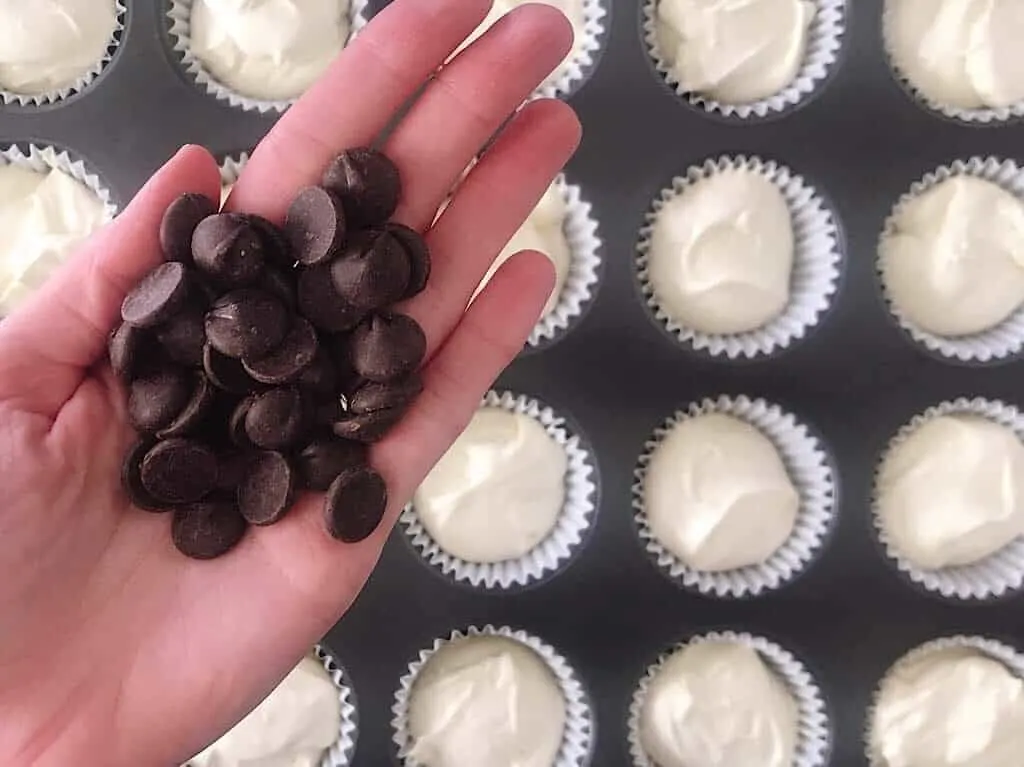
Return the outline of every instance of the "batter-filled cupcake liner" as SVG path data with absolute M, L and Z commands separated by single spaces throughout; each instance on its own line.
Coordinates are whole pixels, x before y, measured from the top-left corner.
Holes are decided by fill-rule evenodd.
M 1004 107 L 983 107 L 971 109 L 956 107 L 933 100 L 927 96 L 912 83 L 905 73 L 905 64 L 897 59 L 893 38 L 892 19 L 892 7 L 890 1 L 886 0 L 882 16 L 882 34 L 888 62 L 898 82 L 913 99 L 926 108 L 955 120 L 983 125 L 1018 118 L 1024 115 L 1024 101 L 1019 101 Z
M 315 658 L 320 661 L 338 689 L 341 715 L 337 740 L 323 756 L 319 767 L 347 767 L 351 762 L 355 749 L 358 732 L 358 722 L 355 696 L 346 672 L 329 651 L 323 645 L 317 645 L 314 649 Z
M 419 673 L 434 654 L 444 646 L 467 638 L 484 636 L 501 637 L 519 642 L 539 656 L 555 678 L 565 702 L 565 724 L 562 742 L 553 767 L 582 767 L 588 763 L 593 749 L 594 729 L 593 713 L 584 688 L 570 664 L 552 647 L 540 639 L 521 630 L 486 625 L 481 628 L 472 626 L 464 631 L 454 631 L 446 638 L 436 639 L 430 648 L 420 652 L 418 658 L 408 666 L 407 673 L 401 678 L 392 709 L 393 742 L 397 747 L 399 760 L 406 767 L 419 767 L 420 763 L 409 756 L 414 744 L 409 728 L 409 709 L 410 697 Z
M 193 0 L 172 0 L 167 14 L 172 51 L 180 57 L 180 64 L 191 79 L 208 94 L 237 108 L 265 113 L 273 111 L 283 112 L 298 100 L 299 96 L 289 99 L 260 99 L 247 96 L 218 81 L 191 49 L 191 17 Z M 349 38 L 345 45 L 349 44 L 368 22 L 368 0 L 351 0 L 348 16 L 350 24 Z
M 646 671 L 633 696 L 629 711 L 628 738 L 633 767 L 659 767 L 648 755 L 643 747 L 640 735 L 641 717 L 650 684 L 674 653 L 696 644 L 712 641 L 724 641 L 740 643 L 756 651 L 768 668 L 784 683 L 796 702 L 798 711 L 798 734 L 793 767 L 823 767 L 827 764 L 831 745 L 831 730 L 824 698 L 819 685 L 804 664 L 788 650 L 765 638 L 748 634 L 728 631 L 710 633 L 695 637 L 674 647 L 660 656 Z
M 540 87 L 537 92 L 538 96 L 550 98 L 564 98 L 570 96 L 581 86 L 596 67 L 601 51 L 603 39 L 606 37 L 605 22 L 608 13 L 605 7 L 605 0 L 583 0 L 583 28 L 575 30 L 577 38 L 570 58 L 556 69 Z
M 834 471 L 820 439 L 792 415 L 762 399 L 723 396 L 716 399 L 706 399 L 677 412 L 658 428 L 647 442 L 634 473 L 635 481 L 632 487 L 632 502 L 635 522 L 641 542 L 660 570 L 681 586 L 704 595 L 725 598 L 755 597 L 784 586 L 805 570 L 820 554 L 837 515 L 837 491 Z M 735 417 L 758 429 L 776 448 L 799 496 L 799 506 L 794 527 L 786 541 L 763 563 L 719 572 L 697 570 L 683 562 L 656 538 L 646 512 L 645 483 L 650 461 L 664 438 L 682 421 L 713 413 Z
M 1024 586 L 1024 536 L 1020 536 L 998 551 L 975 563 L 929 570 L 921 568 L 906 558 L 889 537 L 882 522 L 879 505 L 879 486 L 881 470 L 887 456 L 927 422 L 937 417 L 958 414 L 967 414 L 982 417 L 1012 430 L 1024 442 L 1024 415 L 1017 408 L 996 400 L 958 398 L 930 408 L 901 428 L 889 443 L 876 469 L 872 505 L 873 524 L 887 556 L 906 577 L 929 592 L 954 600 L 982 600 L 998 598 L 1019 590 Z
M 500 591 L 533 585 L 552 576 L 567 566 L 579 550 L 594 522 L 596 487 L 595 483 L 596 465 L 592 454 L 579 434 L 556 411 L 533 398 L 509 393 L 491 391 L 484 396 L 480 407 L 498 408 L 530 417 L 540 423 L 549 437 L 565 450 L 568 460 L 565 482 L 565 499 L 555 526 L 544 539 L 525 555 L 517 559 L 488 564 L 468 562 L 443 550 L 423 525 L 412 502 L 407 506 L 400 517 L 400 524 L 409 541 L 427 564 L 451 580 L 484 590 Z
M 44 174 L 53 169 L 58 169 L 81 183 L 97 195 L 103 204 L 108 222 L 119 212 L 111 192 L 98 175 L 87 167 L 85 163 L 67 150 L 47 145 L 28 144 L 27 153 L 18 145 L 10 145 L 0 150 L 0 166 L 11 165 L 20 167 Z
M 123 0 L 115 0 L 115 26 L 102 56 L 87 69 L 71 84 L 49 91 L 32 94 L 15 92 L 0 87 L 0 103 L 5 105 L 40 106 L 60 101 L 84 90 L 93 83 L 104 69 L 110 64 L 121 42 L 126 25 L 127 7 Z
M 810 184 L 789 169 L 775 162 L 741 155 L 708 160 L 703 165 L 691 167 L 684 176 L 676 177 L 669 188 L 663 190 L 646 215 L 638 243 L 636 265 L 643 298 L 656 320 L 683 344 L 697 351 L 730 359 L 763 357 L 785 349 L 806 336 L 818 323 L 831 302 L 837 289 L 842 259 L 839 230 L 832 210 Z M 794 248 L 789 301 L 779 314 L 761 327 L 749 332 L 732 334 L 706 334 L 683 325 L 661 306 L 650 278 L 651 241 L 657 219 L 665 205 L 692 186 L 716 174 L 732 170 L 745 170 L 760 175 L 777 187 L 789 208 L 794 236 Z
M 906 316 L 892 299 L 885 282 L 882 263 L 882 243 L 894 234 L 897 223 L 907 204 L 924 193 L 957 176 L 969 176 L 992 182 L 1024 202 L 1024 173 L 1015 162 L 991 157 L 974 157 L 940 167 L 917 182 L 899 200 L 885 223 L 879 243 L 876 265 L 876 270 L 888 308 L 903 330 L 911 339 L 931 352 L 948 359 L 966 363 L 994 363 L 1019 354 L 1024 346 L 1024 304 L 998 325 L 985 331 L 958 337 L 941 336 L 919 327 Z
M 229 193 L 231 189 L 240 177 L 243 170 L 248 161 L 250 156 L 248 152 L 242 152 L 238 154 L 227 155 L 221 161 L 219 166 L 222 193 L 221 206 L 226 201 L 227 195 L 225 191 Z
M 846 0 L 813 0 L 816 7 L 815 16 L 808 30 L 804 60 L 793 82 L 776 94 L 753 102 L 738 104 L 721 102 L 700 93 L 687 90 L 676 76 L 660 48 L 657 33 L 657 7 L 662 0 L 646 0 L 643 9 L 643 30 L 648 51 L 656 70 L 675 91 L 691 105 L 709 112 L 742 119 L 761 118 L 782 112 L 804 102 L 820 90 L 837 63 L 846 24 Z
M 882 758 L 874 739 L 873 723 L 884 685 L 896 674 L 930 654 L 955 649 L 972 649 L 1006 666 L 1014 675 L 1024 679 L 1024 655 L 1013 647 L 1002 642 L 981 636 L 956 635 L 932 640 L 911 650 L 897 661 L 885 674 L 875 690 L 865 723 L 863 736 L 866 755 L 870 767 L 887 767 L 888 762 Z

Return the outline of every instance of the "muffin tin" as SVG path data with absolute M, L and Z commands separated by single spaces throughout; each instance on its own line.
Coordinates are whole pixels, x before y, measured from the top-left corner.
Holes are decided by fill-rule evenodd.
M 528 589 L 486 591 L 454 583 L 428 566 L 400 529 L 393 536 L 361 599 L 325 639 L 349 672 L 359 703 L 356 767 L 397 762 L 391 711 L 400 680 L 422 651 L 454 630 L 490 624 L 524 630 L 557 649 L 577 672 L 592 706 L 597 731 L 589 763 L 597 767 L 631 765 L 627 726 L 632 698 L 646 669 L 679 641 L 713 631 L 736 631 L 769 638 L 801 659 L 820 686 L 829 715 L 829 765 L 867 765 L 862 736 L 874 689 L 888 667 L 911 648 L 939 636 L 965 632 L 1024 646 L 1024 599 L 1018 594 L 982 603 L 956 602 L 927 593 L 888 560 L 871 524 L 873 473 L 887 441 L 910 419 L 946 399 L 983 397 L 1020 405 L 1023 367 L 1018 355 L 987 366 L 937 358 L 902 331 L 884 303 L 875 270 L 877 241 L 892 207 L 914 182 L 938 167 L 976 156 L 1021 160 L 1024 126 L 1014 121 L 980 125 L 945 118 L 914 101 L 892 73 L 882 41 L 882 0 L 848 0 L 839 58 L 811 98 L 780 114 L 742 119 L 692 105 L 658 75 L 643 38 L 644 0 L 603 0 L 607 9 L 601 55 L 570 99 L 587 127 L 583 145 L 566 172 L 593 207 L 603 245 L 597 296 L 558 341 L 524 353 L 501 378 L 498 388 L 537 398 L 571 420 L 594 454 L 597 514 L 570 567 Z M 638 536 L 631 504 L 635 469 L 646 442 L 667 417 L 695 402 L 720 396 L 762 398 L 788 411 L 820 437 L 836 474 L 838 518 L 814 561 L 794 582 L 754 598 L 708 598 L 678 587 L 652 563 Z M 665 330 L 644 303 L 637 270 L 637 245 L 651 204 L 675 178 L 715 157 L 749 155 L 783 164 L 812 184 L 835 214 L 842 257 L 838 286 L 825 313 L 800 341 L 763 359 L 731 360 L 687 348 Z M 132 0 L 113 60 L 85 90 L 48 106 L 0 105 L 0 145 L 33 143 L 65 149 L 99 177 L 122 207 L 156 168 L 184 142 L 202 143 L 221 157 L 251 149 L 277 117 L 232 107 L 206 94 L 181 68 L 166 29 L 167 0 Z

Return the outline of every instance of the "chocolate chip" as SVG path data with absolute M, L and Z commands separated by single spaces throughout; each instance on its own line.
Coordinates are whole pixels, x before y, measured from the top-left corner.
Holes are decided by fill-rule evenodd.
M 322 187 L 309 187 L 302 190 L 294 200 L 288 210 L 284 227 L 285 236 L 297 261 L 306 266 L 310 266 L 325 262 L 334 256 L 344 241 L 346 230 L 346 220 L 341 204 L 335 196 Z
M 393 236 L 401 245 L 409 263 L 410 275 L 406 291 L 402 298 L 407 299 L 416 295 L 425 289 L 431 272 L 431 261 L 429 249 L 424 238 L 417 231 L 398 223 L 392 222 L 385 225 L 385 230 Z
M 368 538 L 380 524 L 387 506 L 387 490 L 383 478 L 371 468 L 361 467 L 344 471 L 333 481 L 328 490 L 324 508 L 324 518 L 327 529 L 332 537 L 348 543 L 355 543 Z
M 347 150 L 331 162 L 324 174 L 323 185 L 340 198 L 351 226 L 363 228 L 384 223 L 392 216 L 397 208 L 402 189 L 400 174 L 394 163 L 384 154 L 371 148 L 364 147 Z
M 233 502 L 224 500 L 213 500 L 191 504 L 175 510 L 172 526 L 172 540 L 176 548 L 183 554 L 193 559 L 208 560 L 224 555 L 238 544 L 244 536 L 247 529 L 247 524 Z
M 245 424 L 249 410 L 255 400 L 255 396 L 250 396 L 239 402 L 232 411 L 228 420 L 228 434 L 230 442 L 236 447 L 243 450 L 250 450 L 255 447 L 248 435 Z
M 401 419 L 404 414 L 404 408 L 390 408 L 359 414 L 349 412 L 331 424 L 332 431 L 339 437 L 368 444 L 380 441 Z
M 134 381 L 130 388 L 128 406 L 129 421 L 136 430 L 142 432 L 156 432 L 168 426 L 177 417 L 188 402 L 192 392 L 193 384 L 189 377 L 183 372 L 175 370 L 165 370 Z
M 366 463 L 368 451 L 365 445 L 350 441 L 325 437 L 313 441 L 300 452 L 296 459 L 296 466 L 306 488 L 314 491 L 325 492 L 337 476 L 346 470 L 360 466 Z
M 281 450 L 300 442 L 307 425 L 301 394 L 297 389 L 290 387 L 280 387 L 255 396 L 245 416 L 245 430 L 249 438 L 256 446 L 269 450 Z
M 157 329 L 157 337 L 170 359 L 180 364 L 191 367 L 200 367 L 203 363 L 203 351 L 205 343 L 204 312 L 198 306 L 187 305 Z
M 294 312 L 297 308 L 297 303 L 292 273 L 287 276 L 279 269 L 267 267 L 258 285 L 259 288 L 279 299 L 289 310 Z
M 239 451 L 224 453 L 218 456 L 218 476 L 215 491 L 235 496 L 240 485 L 248 472 L 253 453 Z
M 176 505 L 191 503 L 202 499 L 215 487 L 217 476 L 216 457 L 211 450 L 201 443 L 185 439 L 175 438 L 158 443 L 147 453 L 142 462 L 141 471 L 142 484 L 157 500 Z
M 422 379 L 418 373 L 414 372 L 401 379 L 385 383 L 368 382 L 359 387 L 349 398 L 348 402 L 350 411 L 355 414 L 360 414 L 395 408 L 404 408 L 418 396 L 423 390 Z
M 121 323 L 111 336 L 108 346 L 108 353 L 113 371 L 122 381 L 129 383 L 136 378 L 140 370 L 147 338 L 146 331 L 137 328 L 127 323 Z
M 279 228 L 268 220 L 258 215 L 246 213 L 239 214 L 234 215 L 246 221 L 258 232 L 262 239 L 264 254 L 268 263 L 276 264 L 281 269 L 289 270 L 294 267 L 296 260 L 291 253 L 290 245 Z
M 165 428 L 156 435 L 162 439 L 188 436 L 199 432 L 213 406 L 215 394 L 215 389 L 203 373 L 196 373 L 194 377 L 194 388 L 191 396 L 175 419 Z
M 334 364 L 326 350 L 319 346 L 310 364 L 301 373 L 298 378 L 298 384 L 305 390 L 318 397 L 327 397 L 333 395 L 338 389 L 338 379 Z
M 352 366 L 361 376 L 372 381 L 384 382 L 404 376 L 418 367 L 426 351 L 426 337 L 419 325 L 410 317 L 395 313 L 373 315 L 352 332 L 349 342 L 349 349 Z
M 321 338 L 321 347 L 328 350 L 334 363 L 337 381 L 335 391 L 336 392 L 348 395 L 366 381 L 353 367 L 350 348 L 351 342 L 351 333 L 345 334 L 333 334 L 326 338 Z
M 258 385 L 246 372 L 240 360 L 221 354 L 208 342 L 203 349 L 203 369 L 210 381 L 218 388 L 228 393 L 242 395 L 248 394 L 258 389 Z
M 241 287 L 255 283 L 262 274 L 265 263 L 262 236 L 245 220 L 229 214 L 217 214 L 204 219 L 195 230 L 192 241 L 193 258 L 197 267 L 220 284 L 233 287 Z
M 352 238 L 339 258 L 334 260 L 331 267 L 331 276 L 338 294 L 356 308 L 365 311 L 383 308 L 396 302 L 402 298 L 408 286 L 410 271 L 409 260 L 398 240 L 387 232 L 376 230 L 371 230 L 358 233 Z
M 262 526 L 273 524 L 283 518 L 293 503 L 296 489 L 296 477 L 286 458 L 279 452 L 265 451 L 253 455 L 247 474 L 238 487 L 237 495 L 239 508 L 243 516 L 250 524 Z
M 244 369 L 256 380 L 264 384 L 279 385 L 294 380 L 310 365 L 318 349 L 318 342 L 316 332 L 311 324 L 301 317 L 296 317 L 293 321 L 289 332 L 278 346 L 267 355 L 254 360 L 243 359 Z
M 160 512 L 169 510 L 168 505 L 162 503 L 152 496 L 142 483 L 140 472 L 143 459 L 156 442 L 152 438 L 144 437 L 135 442 L 129 450 L 124 459 L 121 476 L 122 486 L 126 494 L 133 505 L 145 511 Z
M 179 197 L 166 209 L 159 228 L 159 239 L 164 256 L 167 261 L 175 261 L 191 265 L 193 261 L 192 248 L 192 239 L 195 229 L 203 219 L 216 213 L 216 204 L 204 195 L 193 193 L 188 193 Z
M 335 423 L 344 419 L 347 415 L 347 407 L 344 405 L 339 397 L 331 397 L 315 403 L 312 415 L 315 424 L 330 428 Z
M 127 295 L 122 304 L 122 319 L 133 326 L 141 328 L 152 327 L 171 318 L 185 302 L 188 294 L 188 273 L 186 268 L 181 262 L 165 262 L 154 269 Z
M 215 302 L 205 318 L 205 329 L 208 340 L 216 350 L 230 357 L 241 358 L 247 357 L 256 358 L 268 353 L 282 341 L 289 328 L 288 312 L 280 301 L 267 293 L 254 289 L 239 289 L 226 294 Z
M 363 317 L 364 313 L 354 308 L 337 293 L 332 280 L 330 264 L 323 264 L 300 272 L 298 280 L 298 307 L 303 316 L 319 329 L 330 332 L 344 331 L 355 327 Z

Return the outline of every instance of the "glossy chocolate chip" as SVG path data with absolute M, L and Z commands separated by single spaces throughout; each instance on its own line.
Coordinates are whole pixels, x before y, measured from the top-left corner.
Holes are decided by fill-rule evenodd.
M 257 390 L 258 384 L 246 372 L 240 360 L 221 354 L 208 342 L 203 349 L 203 368 L 206 375 L 217 388 L 228 393 L 240 395 L 245 395 Z
M 328 397 L 334 394 L 338 389 L 338 379 L 332 359 L 328 352 L 318 345 L 318 350 L 310 364 L 302 371 L 298 378 L 298 385 L 305 390 L 318 397 Z
M 122 304 L 121 316 L 124 321 L 136 327 L 142 328 L 153 327 L 171 318 L 186 301 L 188 294 L 188 273 L 186 267 L 181 262 L 166 262 L 157 267 L 144 277 L 140 283 L 127 295 Z
M 416 369 L 422 361 L 426 348 L 426 337 L 419 325 L 410 317 L 395 313 L 376 314 L 361 324 L 353 331 L 349 340 L 349 352 L 353 369 L 361 376 L 371 381 L 384 382 L 402 377 Z
M 399 407 L 358 414 L 348 412 L 331 424 L 332 431 L 339 437 L 368 444 L 378 442 L 401 420 L 405 409 Z
M 194 386 L 191 397 L 174 420 L 156 435 L 162 439 L 189 436 L 199 433 L 204 425 L 205 420 L 213 407 L 215 395 L 215 389 L 203 373 L 195 373 L 194 378 Z
M 148 333 L 127 323 L 121 323 L 111 336 L 108 346 L 108 353 L 113 371 L 122 381 L 129 383 L 139 375 L 148 339 Z
M 237 403 L 230 415 L 228 421 L 228 437 L 232 445 L 242 450 L 251 450 L 255 448 L 247 433 L 245 421 L 250 408 L 255 400 L 255 396 L 250 396 Z
M 129 393 L 128 414 L 131 425 L 139 432 L 154 433 L 169 426 L 179 415 L 188 402 L 193 391 L 193 382 L 183 371 L 173 370 L 166 370 L 135 380 L 131 385 Z
M 323 437 L 310 443 L 296 456 L 296 465 L 304 486 L 308 489 L 320 492 L 326 491 L 337 476 L 344 471 L 364 465 L 367 461 L 368 451 L 365 445 L 355 442 L 327 437 Z
M 346 219 L 340 202 L 332 193 L 320 187 L 308 187 L 300 192 L 293 201 L 287 213 L 284 231 L 292 252 L 298 262 L 306 266 L 323 263 L 334 257 L 344 241 L 346 230 Z
M 335 289 L 351 305 L 363 311 L 367 311 L 384 308 L 400 300 L 408 287 L 410 272 L 409 260 L 398 240 L 389 233 L 379 230 L 371 230 L 358 233 L 352 238 L 340 256 L 332 262 L 331 274 Z
M 264 254 L 268 264 L 275 264 L 279 269 L 289 270 L 294 267 L 296 260 L 291 253 L 291 246 L 281 230 L 267 219 L 255 214 L 244 213 L 234 215 L 246 221 L 258 232 L 262 239 Z
M 121 476 L 122 486 L 128 498 L 133 505 L 142 510 L 154 512 L 161 512 L 169 510 L 169 506 L 153 497 L 142 483 L 141 476 L 141 465 L 145 456 L 155 444 L 155 439 L 144 437 L 135 442 L 129 449 L 123 461 Z
M 431 260 L 428 246 L 423 236 L 411 228 L 395 222 L 385 224 L 385 230 L 393 236 L 401 245 L 408 261 L 409 267 L 409 277 L 406 291 L 402 298 L 407 299 L 416 295 L 425 289 L 431 272 Z
M 385 383 L 367 382 L 354 391 L 348 399 L 349 409 L 353 414 L 360 414 L 395 408 L 404 408 L 416 398 L 423 390 L 422 378 L 418 373 L 414 372 L 400 379 Z
M 259 288 L 280 300 L 289 310 L 294 312 L 297 308 L 297 300 L 293 273 L 287 274 L 279 269 L 268 267 L 265 271 L 258 284 Z
M 319 329 L 329 332 L 345 331 L 356 326 L 365 314 L 352 306 L 337 293 L 332 280 L 330 263 L 321 265 L 301 271 L 298 278 L 298 305 L 300 313 Z
M 341 201 L 351 226 L 363 228 L 384 223 L 392 216 L 397 208 L 402 189 L 400 174 L 396 166 L 386 155 L 372 148 L 364 147 L 347 150 L 331 162 L 324 174 L 323 185 L 334 193 Z
M 172 525 L 172 540 L 176 548 L 183 554 L 193 559 L 204 560 L 214 559 L 225 554 L 237 545 L 243 539 L 248 527 L 233 501 L 223 500 L 211 500 L 190 504 L 175 510 Z
M 159 501 L 175 505 L 191 503 L 200 500 L 215 488 L 217 477 L 217 463 L 215 454 L 206 446 L 193 440 L 174 438 L 158 443 L 147 453 L 142 462 L 140 475 L 143 486 Z
M 350 347 L 351 333 L 344 334 L 333 334 L 326 338 L 321 338 L 321 348 L 327 348 L 334 363 L 337 382 L 335 392 L 348 395 L 366 381 L 353 367 Z
M 334 480 L 328 489 L 324 507 L 324 517 L 326 528 L 332 537 L 347 543 L 356 543 L 369 537 L 380 524 L 387 506 L 387 488 L 381 476 L 368 466 L 346 470 Z
M 203 310 L 197 306 L 187 304 L 184 308 L 157 329 L 157 338 L 171 360 L 187 367 L 200 367 L 203 363 L 203 350 L 206 341 Z
M 215 302 L 205 317 L 205 327 L 207 339 L 216 350 L 227 356 L 237 358 L 256 358 L 268 353 L 280 343 L 288 331 L 290 322 L 286 308 L 279 300 L 265 292 L 248 287 L 227 293 Z
M 261 383 L 272 385 L 280 385 L 294 380 L 310 365 L 319 347 L 316 332 L 311 323 L 300 317 L 293 318 L 291 329 L 281 343 L 267 355 L 254 360 L 243 360 L 243 366 L 250 376 Z
M 307 427 L 303 398 L 298 389 L 290 387 L 280 387 L 255 396 L 245 416 L 245 431 L 252 443 L 261 448 L 269 450 L 279 450 L 287 448 L 300 442 Z
M 164 256 L 167 261 L 174 261 L 189 264 L 193 264 L 192 247 L 192 237 L 201 220 L 216 213 L 216 207 L 213 201 L 201 194 L 188 193 L 179 197 L 166 209 L 159 228 L 159 239 Z
M 205 218 L 195 230 L 192 242 L 193 258 L 198 269 L 221 285 L 231 287 L 242 287 L 253 284 L 261 277 L 265 264 L 262 236 L 244 219 L 228 214 L 219 214 Z
M 283 454 L 277 452 L 263 451 L 253 455 L 246 475 L 238 487 L 237 495 L 239 508 L 243 516 L 250 524 L 262 526 L 273 524 L 283 518 L 293 503 L 297 484 L 296 475 Z

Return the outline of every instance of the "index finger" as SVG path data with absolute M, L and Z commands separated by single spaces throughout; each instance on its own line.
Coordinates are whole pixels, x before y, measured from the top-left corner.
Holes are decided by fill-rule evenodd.
M 300 188 L 317 183 L 328 162 L 345 149 L 371 143 L 399 109 L 485 18 L 492 0 L 395 0 L 360 33 L 309 91 L 291 108 L 257 147 L 230 196 L 227 207 L 259 214 L 275 222 L 282 220 L 292 197 Z

